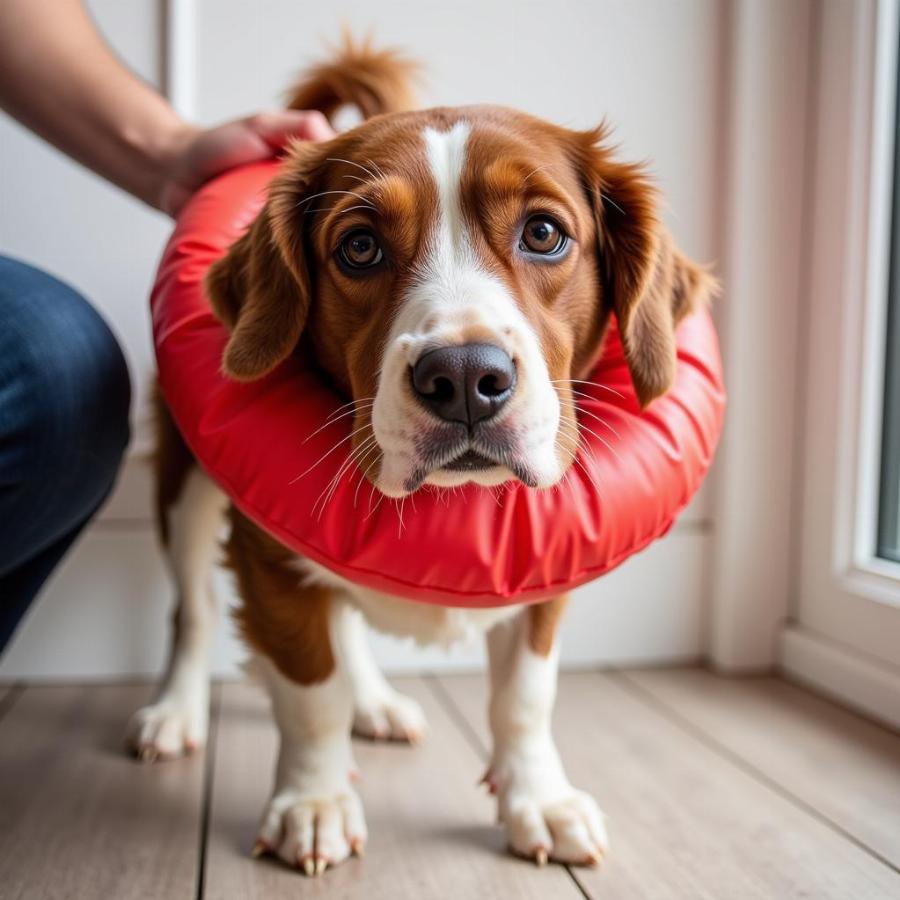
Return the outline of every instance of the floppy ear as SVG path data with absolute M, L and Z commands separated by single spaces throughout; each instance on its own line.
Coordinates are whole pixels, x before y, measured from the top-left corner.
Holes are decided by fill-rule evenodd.
M 585 135 L 589 142 L 586 179 L 596 221 L 600 268 L 606 304 L 615 311 L 627 363 L 639 402 L 643 408 L 673 385 L 676 369 L 675 327 L 683 317 L 709 300 L 716 288 L 715 279 L 702 267 L 689 260 L 678 250 L 657 217 L 657 193 L 641 166 L 613 161 L 608 150 L 597 144 L 603 136 L 603 129 Z
M 309 186 L 309 151 L 298 145 L 282 171 L 272 182 L 267 202 L 247 233 L 234 244 L 226 255 L 211 266 L 205 280 L 205 287 L 215 315 L 232 331 L 222 358 L 222 371 L 239 382 L 261 378 L 289 356 L 297 344 L 307 319 L 311 296 L 311 285 L 307 262 L 301 211 L 296 208 Z

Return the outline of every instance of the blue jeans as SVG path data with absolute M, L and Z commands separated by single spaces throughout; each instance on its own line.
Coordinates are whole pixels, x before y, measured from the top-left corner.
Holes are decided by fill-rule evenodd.
M 47 274 L 21 262 L 0 256 L 0 651 L 4 647 L 41 586 L 111 490 L 129 437 L 130 382 L 123 354 L 107 325 L 89 303 L 71 288 Z

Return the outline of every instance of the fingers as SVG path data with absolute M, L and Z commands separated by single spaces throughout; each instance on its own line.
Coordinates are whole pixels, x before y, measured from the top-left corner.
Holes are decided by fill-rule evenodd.
M 327 119 L 321 112 L 313 110 L 283 110 L 257 114 L 246 121 L 247 126 L 257 135 L 274 151 L 280 150 L 292 139 L 315 141 L 323 141 L 334 137 L 335 133 Z
M 173 216 L 177 215 L 189 199 L 192 193 L 208 180 L 234 167 L 269 159 L 277 155 L 291 140 L 320 141 L 331 139 L 335 133 L 323 114 L 317 111 L 283 110 L 266 112 L 193 133 L 190 141 L 170 156 L 168 176 L 163 179 L 156 206 Z

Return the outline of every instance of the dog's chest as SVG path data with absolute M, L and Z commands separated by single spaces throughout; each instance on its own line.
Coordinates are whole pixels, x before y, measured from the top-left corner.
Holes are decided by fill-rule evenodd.
M 308 581 L 327 585 L 337 589 L 363 613 L 369 623 L 379 631 L 402 637 L 411 637 L 421 644 L 435 644 L 447 646 L 477 638 L 485 633 L 497 623 L 513 616 L 521 607 L 517 605 L 480 609 L 471 609 L 414 602 L 368 589 L 352 583 L 314 562 L 298 556 L 295 567 Z

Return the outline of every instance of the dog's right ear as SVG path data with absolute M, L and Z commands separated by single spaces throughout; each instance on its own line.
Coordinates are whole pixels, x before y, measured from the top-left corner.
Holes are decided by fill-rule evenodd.
M 222 370 L 227 376 L 238 381 L 252 381 L 270 372 L 295 349 L 307 319 L 311 296 L 311 284 L 304 237 L 303 210 L 297 207 L 309 191 L 311 175 L 321 154 L 320 145 L 298 143 L 293 148 L 280 173 L 271 184 L 267 202 L 247 233 L 234 244 L 226 255 L 211 266 L 205 280 L 205 286 L 213 311 L 232 333 L 223 353 Z

